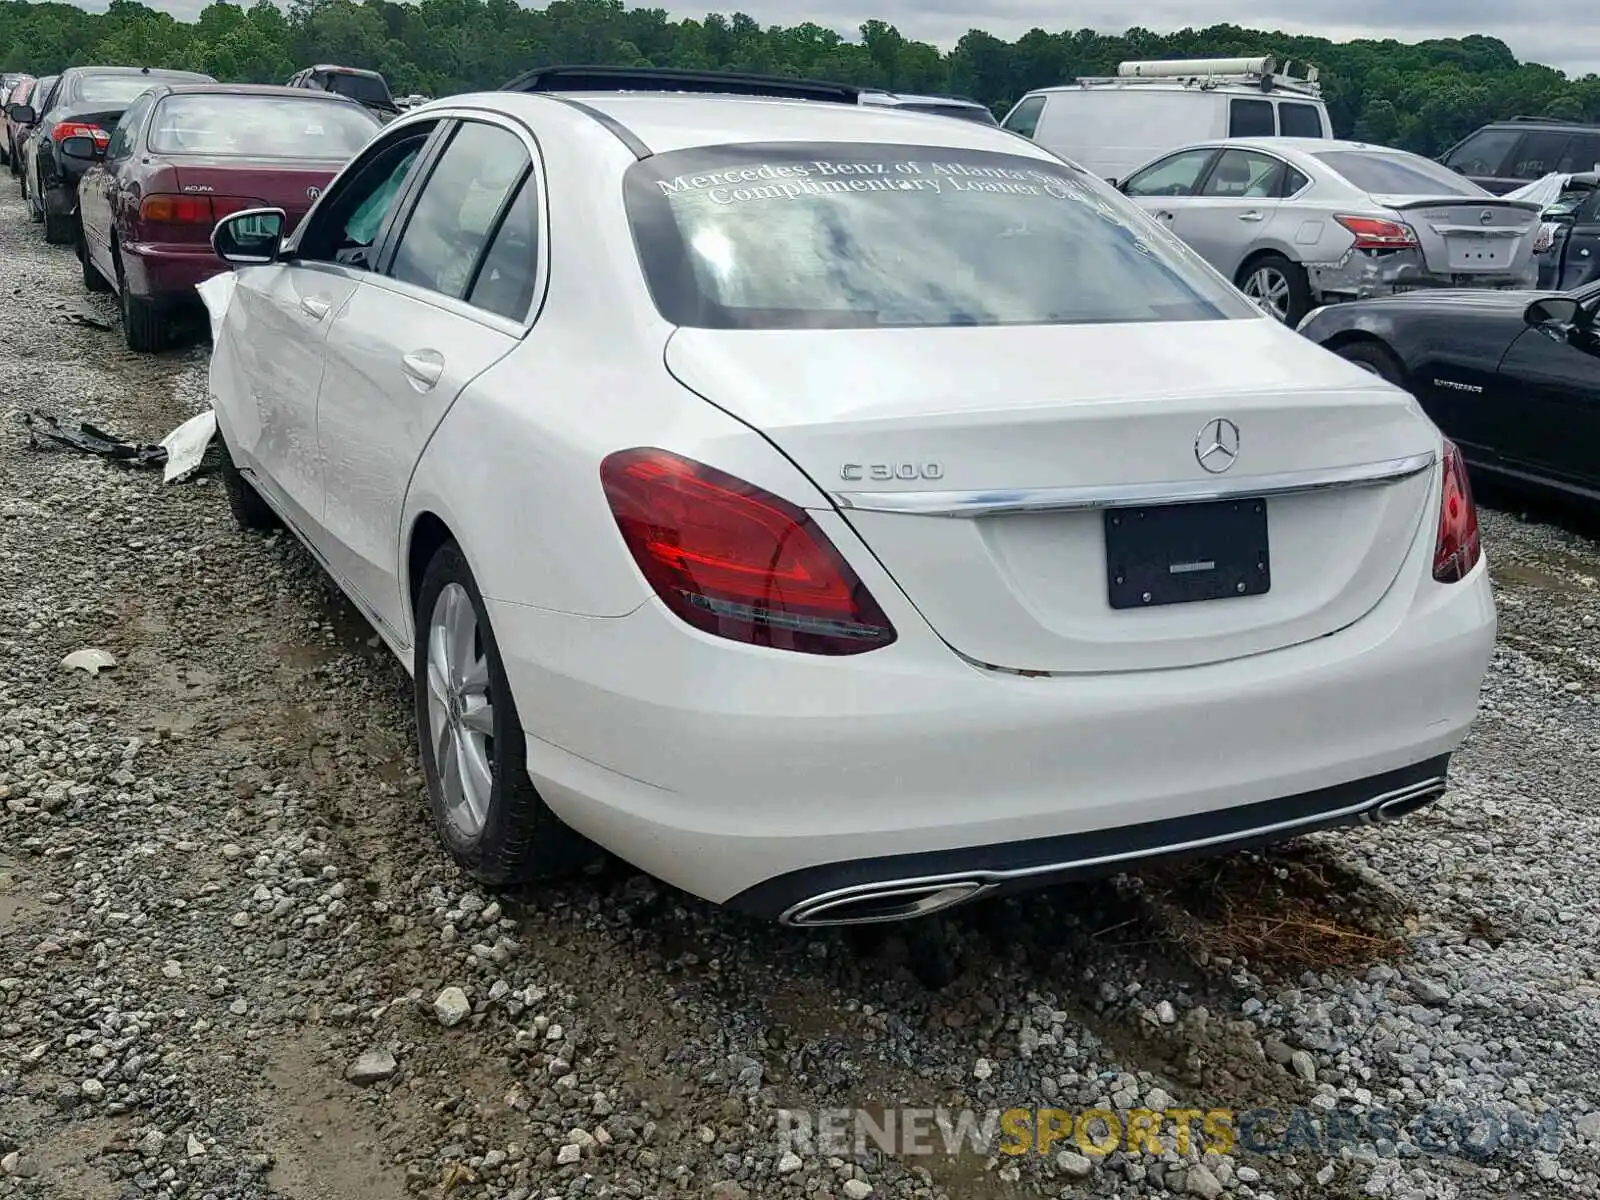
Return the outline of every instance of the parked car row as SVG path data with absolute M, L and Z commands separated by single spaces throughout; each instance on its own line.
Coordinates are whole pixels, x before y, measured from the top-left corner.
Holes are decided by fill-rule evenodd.
M 1447 289 L 1365 299 L 1356 275 L 1503 277 L 1530 262 L 1540 204 L 1485 202 L 1472 182 L 1413 155 L 1326 138 L 1212 138 L 1164 154 L 1117 185 L 1010 132 L 825 83 L 613 68 L 530 71 L 498 92 L 437 101 L 384 122 L 352 100 L 317 90 L 158 81 L 128 108 L 79 187 L 85 283 L 121 287 L 130 342 L 155 340 L 131 282 L 186 290 L 212 270 L 234 271 L 209 374 L 230 508 L 247 530 L 289 526 L 413 674 L 422 763 L 438 835 L 467 870 L 491 885 L 573 870 L 601 846 L 695 894 L 799 926 L 882 921 L 1200 847 L 1214 851 L 1423 807 L 1444 792 L 1450 758 L 1471 725 L 1496 626 L 1466 464 L 1523 480 L 1563 470 L 1536 438 L 1595 444 L 1598 284 L 1571 294 Z M 1238 224 L 1331 299 L 1291 328 L 1296 285 L 1239 290 Z M 1248 728 L 1252 748 L 1197 781 L 1193 762 Z M 1556 483 L 1581 493 L 1594 468 L 1577 462 Z M 303 159 L 262 154 L 276 128 Z M 330 157 L 303 161 L 313 125 Z M 1527 396 L 1527 427 L 1507 429 Z
M 282 211 L 291 230 L 342 166 L 383 124 L 370 109 L 340 93 L 315 88 L 223 84 L 198 73 L 109 67 L 71 68 L 54 82 L 37 107 L 25 98 L 7 104 L 7 121 L 22 137 L 19 171 L 32 216 L 43 221 L 48 242 L 75 245 L 86 289 L 117 292 L 129 348 L 149 352 L 165 345 L 175 316 L 201 305 L 194 285 L 228 268 L 210 246 L 217 218 L 244 209 L 271 207 Z

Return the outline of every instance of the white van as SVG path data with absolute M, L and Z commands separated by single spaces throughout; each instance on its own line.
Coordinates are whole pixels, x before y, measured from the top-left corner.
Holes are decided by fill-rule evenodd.
M 1108 179 L 1119 179 L 1163 154 L 1188 144 L 1226 137 L 1332 137 L 1332 129 L 1314 66 L 1303 79 L 1279 72 L 1272 56 L 1254 58 L 1123 62 L 1114 78 L 1082 78 L 1071 84 L 1033 90 L 1022 97 L 1000 124 Z

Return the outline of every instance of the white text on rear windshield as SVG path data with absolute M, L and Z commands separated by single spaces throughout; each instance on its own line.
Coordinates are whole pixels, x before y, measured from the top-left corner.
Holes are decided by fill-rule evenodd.
M 1232 293 L 1187 250 L 1106 185 L 1066 164 L 1002 153 L 901 145 L 779 143 L 722 146 L 656 155 L 630 167 L 625 183 L 628 210 L 649 286 L 662 314 L 677 325 L 717 328 L 902 327 L 1150 322 L 1259 317 L 1259 311 Z

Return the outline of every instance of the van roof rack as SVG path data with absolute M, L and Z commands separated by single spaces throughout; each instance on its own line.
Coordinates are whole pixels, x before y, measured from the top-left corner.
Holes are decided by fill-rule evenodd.
M 1115 77 L 1079 77 L 1074 83 L 1081 88 L 1101 87 L 1172 86 L 1210 90 L 1226 86 L 1245 86 L 1265 92 L 1280 91 L 1320 98 L 1319 70 L 1309 65 L 1303 78 L 1291 75 L 1292 62 L 1286 61 L 1280 71 L 1273 56 L 1235 58 L 1177 60 L 1131 60 L 1120 63 Z
M 1531 123 L 1558 126 L 1578 126 L 1586 124 L 1585 122 L 1556 118 L 1522 115 L 1517 115 L 1506 119 L 1506 123 Z
M 538 67 L 510 80 L 498 90 L 528 93 L 632 91 L 729 94 L 755 97 L 820 101 L 858 105 L 861 88 L 830 82 L 770 75 L 649 67 L 575 66 Z

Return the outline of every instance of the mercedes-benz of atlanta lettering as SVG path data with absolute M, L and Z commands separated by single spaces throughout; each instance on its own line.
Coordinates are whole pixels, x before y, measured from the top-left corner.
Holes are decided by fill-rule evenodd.
M 214 248 L 236 267 L 209 369 L 233 514 L 250 529 L 288 523 L 412 672 L 423 763 L 438 833 L 467 870 L 489 883 L 552 876 L 584 864 L 598 845 L 696 895 L 799 926 L 891 920 L 1177 852 L 1213 851 L 1412 812 L 1443 793 L 1450 757 L 1473 723 L 1496 616 L 1462 457 L 1404 391 L 1284 328 L 1102 179 L 996 127 L 860 102 L 858 89 L 743 76 L 733 97 L 713 74 L 580 68 L 530 72 L 502 91 L 435 101 L 397 116 L 330 182 L 292 233 L 281 210 L 256 208 L 220 220 Z M 725 181 L 794 179 L 819 162 L 860 186 L 825 190 Z M 933 186 L 950 179 L 1006 181 L 1004 187 Z

